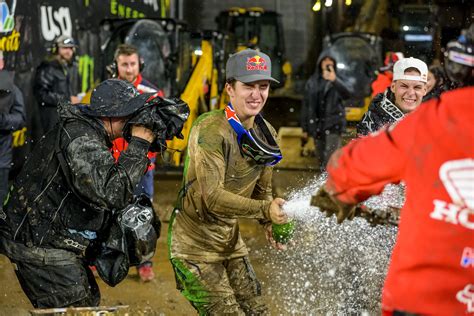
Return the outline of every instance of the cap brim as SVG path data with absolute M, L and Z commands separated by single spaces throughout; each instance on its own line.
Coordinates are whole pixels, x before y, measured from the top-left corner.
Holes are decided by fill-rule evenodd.
M 266 80 L 268 80 L 276 83 L 280 83 L 279 81 L 275 79 L 270 76 L 258 74 L 254 74 L 252 75 L 251 75 L 235 77 L 235 79 L 244 83 L 249 83 L 257 81 Z

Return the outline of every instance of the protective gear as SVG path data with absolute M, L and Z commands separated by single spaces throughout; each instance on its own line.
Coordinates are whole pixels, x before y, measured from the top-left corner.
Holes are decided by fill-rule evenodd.
M 311 205 L 319 207 L 321 211 L 325 212 L 328 217 L 332 216 L 334 214 L 336 215 L 338 224 L 342 223 L 346 219 L 352 220 L 356 216 L 361 214 L 361 210 L 354 205 L 345 204 L 340 202 L 333 198 L 331 196 L 322 186 L 315 195 L 311 197 Z
M 166 140 L 170 140 L 174 137 L 183 138 L 181 131 L 185 122 L 189 115 L 189 108 L 187 104 L 181 100 L 176 98 L 170 99 L 162 98 L 155 94 L 150 97 L 149 94 L 143 94 L 149 96 L 148 99 L 141 110 L 137 111 L 136 115 L 135 115 L 128 120 L 124 126 L 123 131 L 124 138 L 128 142 L 131 137 L 131 129 L 133 125 L 143 126 L 151 130 L 155 134 L 155 139 L 151 145 L 149 151 L 154 152 L 160 151 L 166 148 Z
M 474 24 L 471 25 L 466 35 L 465 40 L 457 40 L 449 42 L 445 53 L 445 59 L 446 63 L 445 66 L 448 77 L 453 81 L 461 85 L 462 86 L 471 85 L 473 81 L 472 73 L 474 65 Z
M 161 222 L 154 212 L 151 201 L 146 196 L 142 195 L 136 199 L 134 203 L 129 205 L 124 209 L 116 213 L 105 242 L 100 245 L 99 249 L 93 249 L 97 252 L 94 264 L 101 279 L 109 285 L 114 286 L 119 283 L 127 276 L 129 267 L 138 265 L 151 259 L 155 253 L 157 241 L 161 231 Z
M 237 138 L 242 154 L 251 158 L 258 164 L 269 166 L 272 166 L 276 164 L 283 158 L 279 147 L 262 118 L 260 114 L 255 117 L 255 122 L 264 135 L 266 139 L 260 139 L 253 128 L 246 130 L 242 125 L 231 104 L 229 103 L 225 110 L 226 116 L 229 123 L 237 134 Z
M 142 108 L 147 100 L 152 94 L 140 94 L 132 84 L 120 79 L 108 79 L 99 84 L 92 93 L 90 105 L 80 105 L 79 108 L 86 115 L 94 117 L 125 117 L 131 115 L 139 109 Z

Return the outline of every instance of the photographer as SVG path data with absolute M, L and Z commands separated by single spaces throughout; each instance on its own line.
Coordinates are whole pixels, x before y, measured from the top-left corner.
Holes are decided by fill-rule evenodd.
M 326 52 L 323 52 L 318 59 L 318 66 L 315 72 L 308 80 L 306 84 L 301 114 L 301 126 L 303 130 L 303 140 L 307 141 L 308 137 L 313 136 L 318 153 L 319 169 L 324 172 L 329 158 L 334 151 L 341 146 L 341 135 L 346 126 L 345 109 L 342 100 L 351 97 L 352 92 L 350 87 L 337 76 L 336 69 L 336 60 Z
M 134 86 L 122 80 L 111 79 L 103 82 L 93 91 L 90 105 L 71 106 L 69 102 L 60 104 L 59 122 L 37 145 L 17 178 L 7 201 L 4 217 L 0 217 L 0 252 L 10 258 L 22 288 L 34 307 L 98 306 L 100 302 L 99 288 L 88 266 L 95 258 L 90 255 L 95 240 L 103 240 L 116 212 L 126 207 L 131 201 L 134 190 L 150 163 L 147 154 L 148 150 L 157 151 L 165 144 L 165 139 L 178 135 L 187 116 L 187 105 L 183 102 L 178 104 L 147 94 L 140 95 Z M 116 162 L 111 152 L 112 140 L 123 135 L 130 144 Z M 161 111 L 167 111 L 168 117 L 160 116 Z M 161 109 L 156 102 L 167 103 Z

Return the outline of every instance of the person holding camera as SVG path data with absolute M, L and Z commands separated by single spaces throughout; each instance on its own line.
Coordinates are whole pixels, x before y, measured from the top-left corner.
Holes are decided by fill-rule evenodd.
M 127 44 L 120 44 L 117 48 L 114 54 L 114 62 L 111 67 L 114 76 L 120 79 L 125 80 L 133 84 L 140 93 L 157 93 L 158 96 L 163 97 L 164 93 L 142 76 L 141 72 L 144 66 L 144 62 L 140 57 L 137 47 Z M 152 202 L 154 193 L 154 174 L 156 154 L 150 152 L 148 156 L 151 162 L 146 172 L 135 190 L 135 195 L 145 194 Z M 137 267 L 137 271 L 140 278 L 143 282 L 147 282 L 153 280 L 155 276 L 152 266 L 152 261 L 148 261 Z M 121 153 L 126 149 L 128 144 L 122 137 L 113 140 L 113 154 L 117 160 Z
M 35 308 L 47 308 L 73 306 L 98 306 L 100 302 L 100 292 L 94 277 L 88 266 L 96 261 L 97 247 L 110 236 L 109 230 L 117 213 L 131 203 L 135 188 L 149 165 L 148 151 L 159 151 L 167 139 L 178 136 L 190 110 L 185 103 L 159 98 L 152 94 L 139 94 L 135 87 L 123 80 L 109 79 L 98 85 L 92 93 L 90 105 L 72 105 L 68 102 L 61 103 L 59 109 L 59 123 L 41 139 L 31 154 L 17 178 L 10 192 L 3 215 L 0 219 L 0 252 L 8 257 L 14 265 L 16 274 L 23 290 Z M 116 162 L 111 152 L 112 140 L 123 135 L 129 144 Z
M 341 135 L 344 131 L 346 126 L 345 111 L 343 100 L 349 98 L 352 93 L 351 87 L 337 76 L 336 65 L 336 60 L 327 52 L 323 52 L 318 59 L 316 72 L 308 79 L 306 84 L 301 113 L 301 126 L 303 130 L 303 141 L 306 142 L 310 136 L 313 137 L 318 153 L 319 168 L 322 173 L 325 170 L 329 157 L 335 150 L 341 146 Z
M 45 133 L 52 129 L 58 120 L 57 107 L 60 101 L 67 100 L 74 104 L 80 102 L 83 94 L 80 93 L 80 84 L 78 68 L 74 58 L 75 51 L 77 47 L 75 40 L 71 37 L 66 35 L 62 35 L 55 39 L 50 55 L 37 67 L 33 87 L 33 92 L 39 106 L 39 110 L 43 132 Z

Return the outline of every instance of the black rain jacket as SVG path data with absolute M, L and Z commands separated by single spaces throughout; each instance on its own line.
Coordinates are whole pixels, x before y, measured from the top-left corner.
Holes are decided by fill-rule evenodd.
M 307 132 L 311 136 L 315 138 L 319 138 L 323 135 L 328 132 L 332 134 L 340 134 L 344 131 L 346 126 L 345 111 L 343 100 L 349 98 L 352 94 L 351 86 L 345 82 L 336 74 L 336 80 L 332 82 L 323 79 L 320 67 L 321 63 L 324 58 L 328 57 L 335 61 L 327 52 L 323 52 L 319 56 L 315 73 L 306 81 L 304 97 L 300 117 L 300 121 L 303 132 Z
M 146 170 L 149 161 L 147 157 L 149 143 L 133 136 L 128 146 L 116 163 L 110 151 L 111 142 L 104 128 L 102 121 L 82 114 L 77 107 L 68 103 L 59 109 L 61 121 L 51 131 L 46 134 L 36 146 L 16 180 L 3 215 L 0 219 L 0 234 L 9 239 L 30 246 L 71 250 L 79 254 L 85 250 L 89 244 L 91 234 L 100 234 L 108 225 L 112 214 L 115 210 L 122 209 L 131 202 L 134 189 Z M 63 157 L 67 166 L 65 173 L 57 157 Z

